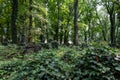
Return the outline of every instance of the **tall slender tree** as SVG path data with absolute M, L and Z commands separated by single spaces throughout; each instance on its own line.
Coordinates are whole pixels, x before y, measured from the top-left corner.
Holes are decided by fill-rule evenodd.
M 115 18 L 115 3 L 116 2 L 112 1 L 107 0 L 105 3 L 105 6 L 109 15 L 110 25 L 110 35 L 111 45 L 113 48 L 116 44 L 115 29 L 116 31 Z M 103 0 L 103 1 L 104 1 L 105 0 Z
M 12 39 L 12 43 L 17 43 L 17 29 L 16 22 L 18 11 L 18 0 L 12 0 L 12 8 L 11 21 L 11 25 Z
M 32 40 L 32 31 L 31 33 L 32 27 L 32 6 L 33 0 L 29 0 L 29 14 L 30 12 L 29 19 L 29 29 L 28 38 L 28 42 L 31 42 Z
M 78 0 L 74 0 L 74 45 L 78 45 Z
M 55 40 L 58 41 L 58 38 L 59 34 L 58 36 L 59 32 L 59 28 L 60 18 L 59 13 L 60 15 L 60 0 L 58 0 L 57 3 L 57 25 L 55 29 L 55 34 L 56 32 L 55 36 Z

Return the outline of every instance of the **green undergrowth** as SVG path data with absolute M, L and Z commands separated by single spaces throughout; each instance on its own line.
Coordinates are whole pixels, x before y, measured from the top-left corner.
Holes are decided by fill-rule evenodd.
M 114 59 L 115 57 L 116 50 L 107 46 L 92 46 L 84 48 L 82 48 L 78 46 L 67 47 L 63 46 L 65 47 L 59 47 L 59 49 L 43 49 L 37 53 L 28 54 L 22 55 L 22 58 L 16 56 L 9 60 L 5 60 L 0 62 L 0 80 L 118 80 L 116 79 L 120 80 L 119 75 L 120 77 L 120 63 Z
M 12 58 L 14 58 L 17 57 L 15 58 L 20 57 L 20 55 L 21 51 L 17 45 L 15 45 L 9 44 L 8 46 L 4 46 L 0 45 L 0 61 L 9 60 Z

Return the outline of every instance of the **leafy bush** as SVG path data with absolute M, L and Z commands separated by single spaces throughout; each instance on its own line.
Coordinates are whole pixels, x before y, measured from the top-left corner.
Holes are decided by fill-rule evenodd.
M 75 66 L 73 74 L 74 74 L 73 77 L 73 79 L 78 80 L 82 80 L 80 79 L 85 80 L 116 80 L 116 75 L 115 77 L 116 73 L 118 77 L 118 74 L 120 77 L 120 73 L 117 72 L 120 72 L 120 65 L 119 67 L 120 63 L 114 59 L 115 57 L 115 56 L 109 48 L 105 47 L 100 47 L 102 48 L 96 47 L 98 48 L 92 47 L 91 47 L 87 49 L 85 54 L 84 55 L 79 57 L 76 65 Z
M 5 80 L 9 79 L 9 77 L 11 74 L 12 73 L 15 71 L 17 71 L 19 69 L 18 65 L 19 67 L 22 63 L 18 61 L 10 61 L 6 62 L 0 63 L 0 79 Z
M 79 51 L 78 47 L 77 50 L 73 50 L 76 48 L 70 49 L 72 48 L 61 48 L 58 50 L 54 49 L 56 50 L 48 49 L 50 50 L 42 50 L 40 53 L 36 54 L 31 54 L 24 56 L 23 62 L 22 60 L 19 60 L 11 61 L 8 63 L 4 63 L 0 65 L 0 79 L 5 80 L 114 80 L 118 79 L 119 80 L 120 72 L 120 63 L 114 59 L 115 56 L 113 50 L 110 49 L 112 48 L 106 47 L 89 47 Z
M 0 45 L 0 60 L 11 59 L 9 58 L 20 57 L 21 55 L 20 56 L 21 50 L 21 48 L 20 50 L 18 46 L 13 44 L 9 44 L 8 46 L 4 46 Z
M 40 43 L 41 47 L 46 49 L 50 49 L 51 48 L 50 44 L 46 43 Z
M 52 41 L 51 44 L 53 49 L 58 49 L 59 43 L 56 41 Z
M 47 80 L 62 80 L 66 78 L 67 78 L 68 74 L 67 74 L 70 70 L 71 69 L 69 65 L 68 64 L 63 62 L 64 61 L 59 61 L 59 57 L 58 59 L 55 55 L 56 54 L 51 52 L 47 52 L 43 54 L 36 54 L 38 55 L 33 58 L 34 59 L 29 59 L 23 62 L 21 62 L 23 63 L 19 65 L 15 64 L 17 65 L 9 63 L 8 65 L 2 65 L 2 67 L 0 67 L 1 71 L 2 71 L 1 75 L 2 79 L 9 80 L 25 80 L 23 79 L 32 80 L 30 79 L 35 80 L 40 80 L 38 79 Z M 6 77 L 6 74 L 10 76 L 8 77 Z M 8 72 L 8 73 L 5 72 L 9 71 Z

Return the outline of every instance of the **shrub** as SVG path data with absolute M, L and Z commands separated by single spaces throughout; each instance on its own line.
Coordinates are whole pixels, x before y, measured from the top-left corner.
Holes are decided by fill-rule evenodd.
M 2 61 L 5 59 L 10 59 L 15 57 L 19 57 L 20 55 L 21 50 L 17 48 L 19 47 L 18 46 L 13 44 L 9 44 L 8 46 L 4 46 L 0 45 L 0 57 Z
M 45 49 L 50 49 L 51 47 L 49 43 L 40 43 L 41 47 Z
M 77 62 L 74 68 L 74 72 L 72 73 L 75 74 L 71 76 L 73 76 L 73 79 L 78 80 L 116 80 L 117 77 L 115 76 L 116 74 L 120 76 L 120 73 L 118 74 L 120 68 L 119 65 L 120 63 L 114 59 L 115 55 L 111 52 L 110 53 L 109 48 L 102 48 L 96 47 L 98 48 L 92 47 L 91 47 L 86 50 L 86 54 L 83 54 L 85 55 L 79 57 Z M 117 68 L 119 69 L 116 69 Z
M 66 51 L 63 51 L 61 56 L 58 56 L 59 52 L 62 53 L 58 50 L 42 50 L 40 53 L 36 54 L 27 55 L 23 58 L 25 58 L 23 62 L 22 60 L 10 61 L 9 63 L 5 63 L 0 65 L 0 79 L 5 80 L 119 80 L 120 72 L 120 63 L 114 59 L 115 55 L 111 48 L 107 47 L 90 47 L 83 50 L 79 51 L 78 50 L 80 49 L 77 49 L 77 55 L 75 50 L 67 48 Z M 61 49 L 64 50 L 66 49 Z
M 47 52 L 43 54 L 39 54 L 35 57 L 33 58 L 35 59 L 30 59 L 23 62 L 21 62 L 23 63 L 19 65 L 15 64 L 17 65 L 11 63 L 7 65 L 2 65 L 0 68 L 2 72 L 0 75 L 2 79 L 9 80 L 25 80 L 23 79 L 32 80 L 30 79 L 35 80 L 40 80 L 38 79 L 45 80 L 60 80 L 67 79 L 67 77 L 65 76 L 69 75 L 65 73 L 69 71 L 70 70 L 66 70 L 71 68 L 70 67 L 68 64 L 64 65 L 62 64 L 66 64 L 64 62 L 60 61 L 59 60 L 55 55 L 55 54 L 51 52 Z M 7 78 L 6 76 L 7 73 Z
M 33 52 L 37 52 L 41 50 L 41 46 L 39 45 L 34 44 L 36 43 L 31 43 L 27 44 L 24 48 L 23 46 L 23 50 L 22 54 L 33 53 Z
M 59 43 L 56 41 L 52 41 L 51 44 L 53 49 L 58 49 Z

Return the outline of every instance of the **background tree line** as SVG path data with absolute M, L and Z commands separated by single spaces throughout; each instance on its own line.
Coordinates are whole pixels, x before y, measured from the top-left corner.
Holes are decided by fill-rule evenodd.
M 7 40 L 12 43 L 19 44 L 25 44 L 31 42 L 49 42 L 50 40 L 55 41 L 56 41 L 60 44 L 64 44 L 67 45 L 70 43 L 74 43 L 72 44 L 77 45 L 81 43 L 104 42 L 105 42 L 109 44 L 114 47 L 115 46 L 120 46 L 120 0 L 0 0 L 0 37 L 1 43 L 5 42 L 5 40 Z

